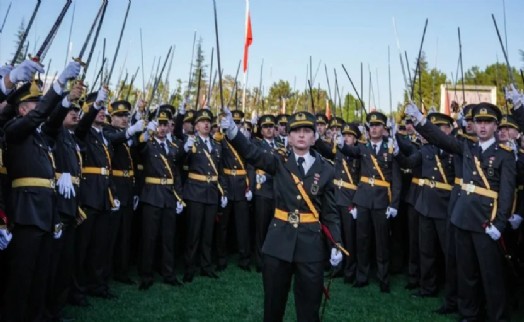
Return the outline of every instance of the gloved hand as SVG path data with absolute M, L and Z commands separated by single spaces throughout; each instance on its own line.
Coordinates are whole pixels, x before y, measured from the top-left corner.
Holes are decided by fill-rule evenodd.
M 258 117 L 255 113 L 255 115 L 253 115 L 251 119 L 251 123 L 253 127 L 257 125 L 258 123 Z
M 53 238 L 56 240 L 61 238 L 62 234 L 62 230 L 60 227 L 60 229 L 55 231 L 53 234 Z
M 521 224 L 523 220 L 523 218 L 518 214 L 513 214 L 508 220 L 513 230 L 517 230 Z
M 354 207 L 350 209 L 350 213 L 355 221 L 357 218 L 357 216 L 358 212 L 356 207 Z
M 42 73 L 46 73 L 42 66 L 37 62 L 30 60 L 25 60 L 17 66 L 11 70 L 9 74 L 9 78 L 12 83 L 25 82 L 33 80 L 33 75 L 37 72 Z
M 7 75 L 12 71 L 14 67 L 12 65 L 6 64 L 7 65 L 0 66 L 0 77 L 4 78 Z
M 396 139 L 390 137 L 389 139 L 388 137 L 388 150 L 392 150 L 394 156 L 398 155 L 399 151 L 398 141 L 397 143 Z
M 499 230 L 493 225 L 487 225 L 485 229 L 485 233 L 489 235 L 492 239 L 496 241 L 497 240 L 501 237 L 501 234 Z
M 224 131 L 228 131 L 233 128 L 237 128 L 236 124 L 235 124 L 230 111 L 227 106 L 223 108 L 224 115 L 221 119 L 221 127 Z
M 94 104 L 94 107 L 99 110 L 99 109 L 103 107 L 108 98 L 108 92 L 106 88 L 105 87 L 101 87 L 97 93 L 97 97 Z
M 114 207 L 110 209 L 112 210 L 110 211 L 118 211 L 120 208 L 120 201 L 118 199 L 114 199 Z
M 221 197 L 221 208 L 225 208 L 227 206 L 228 202 L 228 198 L 224 196 L 225 197 Z
M 142 132 L 144 125 L 145 120 L 140 119 L 133 125 L 132 125 L 127 129 L 126 134 L 128 138 L 132 136 L 137 133 Z
M 149 122 L 147 126 L 147 130 L 152 132 L 156 132 L 156 130 L 158 125 L 156 121 L 152 121 L 150 122 Z
M 251 191 L 252 190 L 248 190 L 245 194 L 245 196 L 247 200 L 247 201 L 251 201 L 253 197 L 253 195 Z
M 339 148 L 343 148 L 345 143 L 344 141 L 344 137 L 341 135 L 337 135 L 336 137 L 336 141 L 335 141 L 337 145 Z
M 5 226 L 2 228 L 0 228 L 0 250 L 2 250 L 6 249 L 8 245 L 12 238 L 12 234 L 8 231 L 6 227 Z
M 81 64 L 80 63 L 76 61 L 71 61 L 73 62 L 69 62 L 65 69 L 63 70 L 57 79 L 57 80 L 61 87 L 64 87 L 70 79 L 71 80 L 77 78 L 80 73 L 81 68 Z
M 184 208 L 184 207 L 181 202 L 177 201 L 176 206 L 176 213 L 177 215 L 182 213 L 182 212 Z
M 133 210 L 136 210 L 139 204 L 139 197 L 140 196 L 136 195 L 134 196 L 133 197 Z
M 247 129 L 243 127 L 242 128 L 241 126 L 240 131 L 246 138 L 250 139 L 251 137 L 251 132 L 247 131 Z
M 520 94 L 513 84 L 510 84 L 509 89 L 507 86 L 505 89 L 505 96 L 506 100 L 512 102 L 513 106 L 515 110 L 521 107 L 524 103 L 524 95 Z
M 195 140 L 195 136 L 188 136 L 186 143 L 184 145 L 184 149 L 187 154 L 190 150 L 191 150 L 194 145 Z
M 341 251 L 334 247 L 331 249 L 330 264 L 334 267 L 341 263 L 343 257 Z
M 416 124 L 421 123 L 424 118 L 424 116 L 420 111 L 417 106 L 413 103 L 409 103 L 406 107 L 405 112 L 405 114 L 413 118 L 415 123 Z
M 397 216 L 397 212 L 398 212 L 396 208 L 388 207 L 385 214 L 387 219 L 394 218 Z
M 180 103 L 178 109 L 178 113 L 181 115 L 185 115 L 186 111 L 185 109 L 185 105 L 188 103 L 188 99 L 186 98 L 184 98 Z
M 58 193 L 61 195 L 66 199 L 70 199 L 72 195 L 74 198 L 76 194 L 72 181 L 72 178 L 70 174 L 71 173 L 62 173 L 62 174 L 58 180 L 57 179 Z
M 266 176 L 263 174 L 256 174 L 256 180 L 257 184 L 262 184 L 266 182 Z

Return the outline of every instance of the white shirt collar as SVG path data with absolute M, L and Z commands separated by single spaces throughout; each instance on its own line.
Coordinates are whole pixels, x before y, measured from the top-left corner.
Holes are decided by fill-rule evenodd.
M 306 154 L 302 156 L 304 159 L 305 160 L 302 165 L 304 169 L 304 172 L 306 175 L 308 171 L 311 167 L 315 161 L 315 157 L 314 157 L 309 153 Z M 297 162 L 298 165 L 298 161 L 297 161 L 300 156 L 295 153 L 293 153 L 295 157 L 295 161 Z
M 496 142 L 496 141 L 495 137 L 492 137 L 492 138 L 484 142 L 480 142 L 479 140 L 479 146 L 481 147 L 482 151 L 483 152 L 487 150 L 490 146 Z

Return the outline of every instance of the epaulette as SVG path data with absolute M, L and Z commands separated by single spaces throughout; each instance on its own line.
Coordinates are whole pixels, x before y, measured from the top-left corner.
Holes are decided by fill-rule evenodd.
M 509 152 L 513 152 L 513 149 L 505 144 L 503 143 L 499 143 L 499 147 Z
M 457 135 L 458 136 L 465 138 L 473 142 L 477 142 L 478 140 L 478 138 L 474 136 L 469 135 L 462 132 L 458 132 Z
M 366 143 L 367 145 L 367 140 L 358 140 L 358 142 L 365 145 Z
M 333 166 L 335 165 L 334 161 L 326 158 L 322 156 L 321 157 L 322 159 L 327 162 Z
M 173 141 L 169 141 L 171 145 L 177 148 L 178 148 L 178 145 Z

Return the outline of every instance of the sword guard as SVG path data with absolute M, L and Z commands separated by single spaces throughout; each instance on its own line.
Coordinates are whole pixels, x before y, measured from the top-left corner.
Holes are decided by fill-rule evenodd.
M 72 60 L 80 64 L 81 66 L 85 68 L 87 65 L 86 63 L 81 60 L 81 58 L 73 58 L 75 57 L 71 58 L 74 59 Z
M 41 67 L 42 66 L 44 65 L 40 62 L 40 58 L 37 56 L 33 56 L 30 54 L 28 54 L 29 59 L 33 61 L 38 63 Z

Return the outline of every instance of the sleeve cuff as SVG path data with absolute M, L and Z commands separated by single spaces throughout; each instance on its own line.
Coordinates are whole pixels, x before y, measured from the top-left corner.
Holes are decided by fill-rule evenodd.
M 0 89 L 4 95 L 5 94 L 6 96 L 9 95 L 14 89 L 15 88 L 11 89 L 7 89 L 7 88 L 5 84 L 5 80 L 3 77 L 0 82 Z
M 235 125 L 232 129 L 228 129 L 227 132 L 227 136 L 229 140 L 233 140 L 237 135 L 238 131 L 238 127 L 236 126 Z
M 71 102 L 68 99 L 67 94 L 62 100 L 62 106 L 65 108 L 69 108 L 71 106 Z
M 53 82 L 53 86 L 52 86 L 54 91 L 59 95 L 62 95 L 63 93 L 63 89 L 61 85 L 60 85 L 58 81 L 54 81 L 56 82 Z

